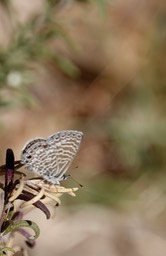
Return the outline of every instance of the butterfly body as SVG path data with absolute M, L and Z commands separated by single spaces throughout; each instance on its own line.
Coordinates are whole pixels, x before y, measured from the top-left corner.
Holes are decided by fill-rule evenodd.
M 82 132 L 70 130 L 58 132 L 45 139 L 43 138 L 36 138 L 29 141 L 24 147 L 22 151 L 21 158 L 21 163 L 25 165 L 28 170 L 33 172 L 37 174 L 46 180 L 54 184 L 59 184 L 60 181 L 66 179 L 65 174 L 78 151 L 82 140 L 83 134 Z

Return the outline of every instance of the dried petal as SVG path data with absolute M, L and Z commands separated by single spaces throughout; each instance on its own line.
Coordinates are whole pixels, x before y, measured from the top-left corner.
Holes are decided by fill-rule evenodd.
M 48 209 L 41 201 L 38 201 L 32 204 L 37 208 L 38 208 L 45 213 L 47 219 L 49 219 L 51 215 L 49 210 Z M 18 199 L 25 200 L 23 201 L 28 201 L 32 199 L 34 196 L 34 195 L 26 191 L 26 193 L 24 190 L 24 194 L 19 195 Z

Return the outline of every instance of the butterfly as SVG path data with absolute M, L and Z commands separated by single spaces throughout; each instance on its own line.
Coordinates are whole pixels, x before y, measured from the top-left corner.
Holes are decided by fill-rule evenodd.
M 46 139 L 42 138 L 35 138 L 26 143 L 26 144 L 22 150 L 21 157 L 21 161 L 20 163 L 24 165 L 27 170 L 37 174 L 37 175 L 41 176 L 44 180 L 48 181 L 53 184 L 60 184 L 60 181 L 65 179 L 68 177 L 65 174 L 71 164 L 77 153 L 80 147 L 81 142 L 83 137 L 83 133 L 79 131 L 73 130 L 65 130 L 63 131 L 57 132 L 50 136 Z

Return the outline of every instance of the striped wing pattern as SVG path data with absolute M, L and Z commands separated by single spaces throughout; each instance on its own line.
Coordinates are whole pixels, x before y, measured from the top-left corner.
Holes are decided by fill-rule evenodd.
M 59 184 L 59 181 L 65 179 L 65 174 L 78 151 L 83 137 L 83 133 L 79 131 L 69 130 L 61 131 L 56 133 L 52 135 L 46 139 L 42 138 L 37 138 L 33 139 L 26 144 L 23 149 L 21 155 L 21 163 L 25 165 L 28 170 L 37 174 L 53 184 Z

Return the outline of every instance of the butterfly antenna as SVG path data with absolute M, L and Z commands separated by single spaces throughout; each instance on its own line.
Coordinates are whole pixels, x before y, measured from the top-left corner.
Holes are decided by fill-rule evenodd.
M 82 188 L 83 186 L 83 185 L 79 183 L 69 174 L 70 175 L 66 175 L 72 179 L 70 180 L 72 180 Z

